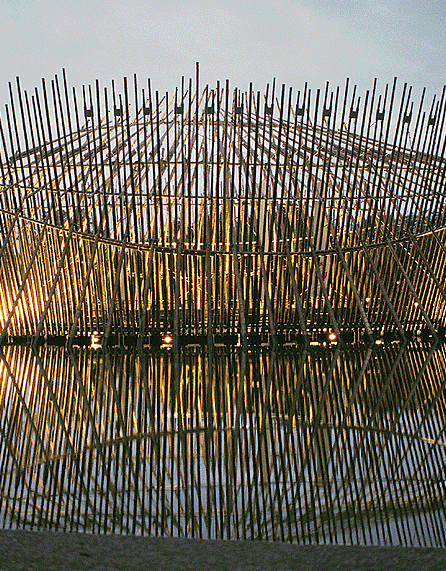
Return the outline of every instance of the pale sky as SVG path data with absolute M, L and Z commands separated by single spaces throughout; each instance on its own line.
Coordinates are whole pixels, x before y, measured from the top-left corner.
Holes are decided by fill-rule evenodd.
M 181 84 L 181 76 L 194 77 L 196 60 L 201 63 L 201 85 L 230 78 L 232 88 L 248 89 L 252 80 L 255 89 L 263 91 L 274 75 L 279 82 L 300 90 L 307 81 L 312 89 L 323 88 L 328 80 L 333 89 L 338 85 L 343 86 L 347 76 L 362 92 L 372 87 L 375 76 L 381 88 L 397 75 L 400 87 L 405 82 L 413 86 L 417 95 L 425 85 L 429 99 L 435 93 L 440 94 L 446 79 L 446 0 L 190 0 L 0 0 L 1 54 L 0 108 L 2 115 L 7 96 L 7 84 L 19 74 L 23 88 L 31 90 L 44 79 L 49 80 L 66 68 L 69 84 L 79 87 L 99 79 L 102 85 L 108 85 L 113 77 L 120 87 L 124 74 L 131 78 L 135 72 L 142 83 L 150 76 L 154 89 L 171 92 Z

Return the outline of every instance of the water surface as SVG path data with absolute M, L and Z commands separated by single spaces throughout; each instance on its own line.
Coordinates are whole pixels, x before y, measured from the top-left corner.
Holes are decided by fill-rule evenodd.
M 139 353 L 118 351 L 108 353 L 84 347 L 71 352 L 59 347 L 3 347 L 0 362 L 0 527 L 208 538 L 275 540 L 297 543 L 445 546 L 445 417 L 446 349 L 415 344 L 408 346 L 392 345 L 339 351 L 336 347 L 303 349 L 241 351 L 234 349 L 164 351 Z

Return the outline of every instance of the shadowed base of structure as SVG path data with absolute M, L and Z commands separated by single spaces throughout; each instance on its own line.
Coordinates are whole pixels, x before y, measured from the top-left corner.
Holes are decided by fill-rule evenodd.
M 66 571 L 90 569 L 111 571 L 124 569 L 131 571 L 146 569 L 159 570 L 224 571 L 296 570 L 305 571 L 335 570 L 350 571 L 404 571 L 413 568 L 414 563 L 423 570 L 445 571 L 446 555 L 444 549 L 428 548 L 379 547 L 305 545 L 301 546 L 270 542 L 205 540 L 174 538 L 153 538 L 110 535 L 89 535 L 73 533 L 12 531 L 0 530 L 0 570 L 5 571 L 21 569 L 38 569 Z

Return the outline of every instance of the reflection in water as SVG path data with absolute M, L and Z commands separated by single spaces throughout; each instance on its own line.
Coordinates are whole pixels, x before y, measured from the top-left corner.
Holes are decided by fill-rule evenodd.
M 60 348 L 4 347 L 0 362 L 0 451 L 1 527 L 221 538 L 277 540 L 307 543 L 399 544 L 445 546 L 445 414 L 446 353 L 445 349 L 410 346 L 344 351 L 332 350 L 242 353 L 232 350 L 146 353 L 104 353 L 85 348 L 70 354 Z

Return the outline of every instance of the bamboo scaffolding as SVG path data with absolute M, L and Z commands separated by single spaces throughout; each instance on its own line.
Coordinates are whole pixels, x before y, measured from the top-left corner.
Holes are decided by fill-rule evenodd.
M 404 84 L 399 102 L 396 80 L 380 94 L 376 82 L 363 100 L 347 81 L 344 88 L 296 92 L 268 84 L 263 100 L 260 92 L 232 90 L 229 83 L 200 91 L 198 65 L 194 82 L 184 80 L 173 96 L 162 96 L 149 85 L 141 90 L 135 75 L 132 88 L 125 77 L 122 95 L 113 81 L 111 91 L 98 85 L 83 87 L 81 97 L 69 92 L 65 71 L 61 88 L 57 77 L 31 95 L 9 85 L 10 99 L 1 129 L 0 261 L 9 280 L 1 283 L 1 340 L 38 335 L 44 326 L 46 338 L 87 336 L 94 331 L 116 343 L 135 336 L 142 350 L 142 340 L 172 332 L 176 350 L 182 341 L 214 344 L 217 337 L 239 335 L 242 341 L 288 343 L 298 337 L 314 342 L 330 328 L 337 334 L 379 336 L 382 331 L 397 329 L 402 337 L 418 332 L 426 324 L 435 335 L 446 327 L 443 312 L 445 285 L 438 257 L 444 256 L 444 217 L 436 215 L 444 206 L 446 144 L 441 142 L 446 117 L 445 92 L 425 110 L 425 90 L 415 111 L 411 88 Z M 47 217 L 40 255 L 22 233 L 24 225 L 36 234 Z M 62 250 L 58 231 L 71 236 Z M 23 301 L 8 309 L 19 291 L 23 292 Z M 142 261 L 150 258 L 150 276 L 145 273 Z M 120 252 L 122 268 L 116 273 L 116 251 Z

